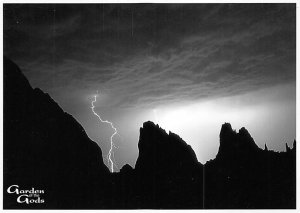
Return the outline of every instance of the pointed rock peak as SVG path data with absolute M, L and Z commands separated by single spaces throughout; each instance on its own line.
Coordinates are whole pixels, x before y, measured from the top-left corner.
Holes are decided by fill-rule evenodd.
M 254 139 L 253 141 L 252 137 L 249 132 L 245 127 L 242 127 L 239 131 L 238 133 L 240 137 L 245 137 L 252 140 L 254 143 Z
M 239 134 L 250 135 L 248 131 L 245 127 L 243 127 L 239 130 Z
M 258 147 L 254 140 L 248 131 L 245 127 L 242 127 L 239 131 L 238 133 L 239 141 L 243 141 L 245 143 L 240 146 L 244 149 L 258 149 Z
M 143 127 L 140 129 L 143 130 L 149 131 L 149 129 L 152 133 L 153 129 L 155 131 L 159 131 L 159 132 L 167 134 L 164 129 L 162 129 L 159 125 L 154 123 L 152 121 L 148 121 L 143 123 Z
M 296 150 L 296 140 L 294 140 L 292 149 L 295 150 Z
M 227 143 L 228 142 L 232 143 L 233 139 L 233 137 L 235 137 L 236 132 L 233 130 L 230 123 L 224 123 L 221 128 L 220 135 L 220 141 L 221 145 L 220 143 L 221 147 L 222 145 L 227 140 L 226 145 Z
M 268 151 L 267 145 L 265 143 L 264 151 Z
M 224 123 L 221 128 L 221 132 L 224 131 L 233 131 L 230 123 Z
M 182 140 L 182 138 L 178 135 L 170 131 L 169 132 L 169 136 L 173 138 L 178 140 Z M 184 143 L 185 143 L 185 142 L 184 141 Z
M 143 123 L 143 128 L 145 128 L 152 127 L 152 128 L 157 126 L 159 125 L 155 125 L 152 121 L 148 121 Z
M 236 133 L 232 128 L 230 123 L 224 123 L 221 128 L 220 134 L 220 138 L 222 142 L 222 139 L 227 139 L 225 138 L 231 137 Z
M 285 144 L 286 148 L 286 152 L 290 152 L 291 150 L 288 145 L 287 143 Z
M 220 143 L 219 150 L 217 156 L 217 157 L 225 159 L 230 159 L 235 157 L 232 157 L 236 155 L 247 156 L 251 155 L 260 149 L 258 147 L 256 144 L 250 134 L 245 127 L 241 128 L 238 133 L 234 130 L 232 128 L 230 124 L 226 123 L 222 125 L 222 126 L 220 134 Z

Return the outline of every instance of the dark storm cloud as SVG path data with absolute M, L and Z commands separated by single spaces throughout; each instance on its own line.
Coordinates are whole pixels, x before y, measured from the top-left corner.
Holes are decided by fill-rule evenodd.
M 295 4 L 178 4 L 148 4 L 62 5 L 5 5 L 4 6 L 4 53 L 22 66 L 33 85 L 41 87 L 49 92 L 58 93 L 63 97 L 65 92 L 89 93 L 98 89 L 103 89 L 114 98 L 107 105 L 128 106 L 155 105 L 163 103 L 234 95 L 243 93 L 263 87 L 295 81 L 296 28 L 295 23 L 296 11 Z

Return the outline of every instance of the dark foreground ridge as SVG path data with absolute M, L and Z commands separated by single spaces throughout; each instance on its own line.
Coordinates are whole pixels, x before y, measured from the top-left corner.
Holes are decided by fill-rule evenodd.
M 295 140 L 292 148 L 287 147 L 285 152 L 280 152 L 269 151 L 266 145 L 264 151 L 258 147 L 246 129 L 242 128 L 237 132 L 232 129 L 230 124 L 226 123 L 222 126 L 220 134 L 220 146 L 216 158 L 203 165 L 199 163 L 192 148 L 177 135 L 173 133 L 168 134 L 158 126 L 149 121 L 145 123 L 140 130 L 139 149 L 139 155 L 134 169 L 128 165 L 123 166 L 119 173 L 110 174 L 103 162 L 101 150 L 96 143 L 90 140 L 81 126 L 72 116 L 64 112 L 50 96 L 39 89 L 33 89 L 18 67 L 12 62 L 4 57 L 4 167 L 3 208 L 8 209 L 26 209 L 30 208 L 51 209 L 136 209 L 144 208 L 151 209 L 201 209 L 272 208 L 296 208 L 296 147 Z M 7 189 L 13 185 L 18 185 L 19 190 L 32 190 L 43 190 L 38 197 L 21 197 L 22 202 L 27 198 L 38 203 L 18 203 L 17 198 L 23 194 L 8 193 Z

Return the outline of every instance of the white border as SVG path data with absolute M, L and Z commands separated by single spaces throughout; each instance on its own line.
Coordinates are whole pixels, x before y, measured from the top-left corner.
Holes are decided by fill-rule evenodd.
M 0 12 L 1 16 L 0 15 L 1 35 L 0 45 L 2 56 L 0 59 L 1 68 L 0 77 L 0 92 L 1 96 L 0 103 L 0 130 L 1 128 L 0 135 L 1 146 L 0 149 L 1 168 L 0 177 L 0 211 L 13 213 L 16 212 L 35 212 L 46 211 L 44 210 L 3 210 L 3 4 L 6 3 L 74 3 L 81 3 L 79 4 L 96 3 L 100 4 L 103 3 L 297 3 L 296 7 L 297 39 L 298 42 L 300 37 L 299 34 L 299 5 L 297 0 L 292 1 L 288 0 L 275 1 L 267 0 L 252 0 L 242 1 L 230 0 L 232 1 L 225 0 L 221 0 L 217 1 L 213 0 L 209 1 L 191 0 L 186 1 L 180 0 L 127 0 L 107 0 L 103 1 L 91 0 L 82 1 L 78 0 L 74 1 L 64 0 L 57 1 L 53 0 L 47 0 L 43 1 L 39 0 L 29 0 L 25 1 L 9 0 L 1 0 Z M 282 210 L 278 209 L 272 210 L 208 210 L 142 210 L 121 210 L 123 212 L 137 212 L 146 213 L 155 211 L 160 213 L 163 212 L 187 212 L 185 211 L 193 212 L 197 212 L 201 211 L 213 213 L 222 211 L 223 212 L 254 212 L 294 212 L 299 210 L 299 182 L 300 181 L 296 180 L 297 187 L 297 192 L 296 196 L 297 200 L 297 210 Z M 297 161 L 297 178 L 299 171 L 299 140 L 298 133 L 300 132 L 298 110 L 300 102 L 299 103 L 300 95 L 300 87 L 298 83 L 300 80 L 300 76 L 298 73 L 298 65 L 300 57 L 299 54 L 299 45 L 297 41 L 296 46 L 296 55 L 297 59 L 296 70 L 296 99 L 296 137 L 297 149 L 296 147 L 297 155 L 296 157 Z M 45 210 L 51 212 L 90 212 L 99 212 L 97 211 L 116 213 L 120 211 L 120 210 Z

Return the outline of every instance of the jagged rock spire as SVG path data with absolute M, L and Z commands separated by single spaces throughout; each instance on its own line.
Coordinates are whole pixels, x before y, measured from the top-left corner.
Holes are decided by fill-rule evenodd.
M 267 146 L 265 142 L 265 144 L 264 151 L 268 151 L 268 147 Z
M 290 152 L 291 150 L 291 149 L 288 145 L 287 143 L 285 144 L 286 148 L 286 152 Z

